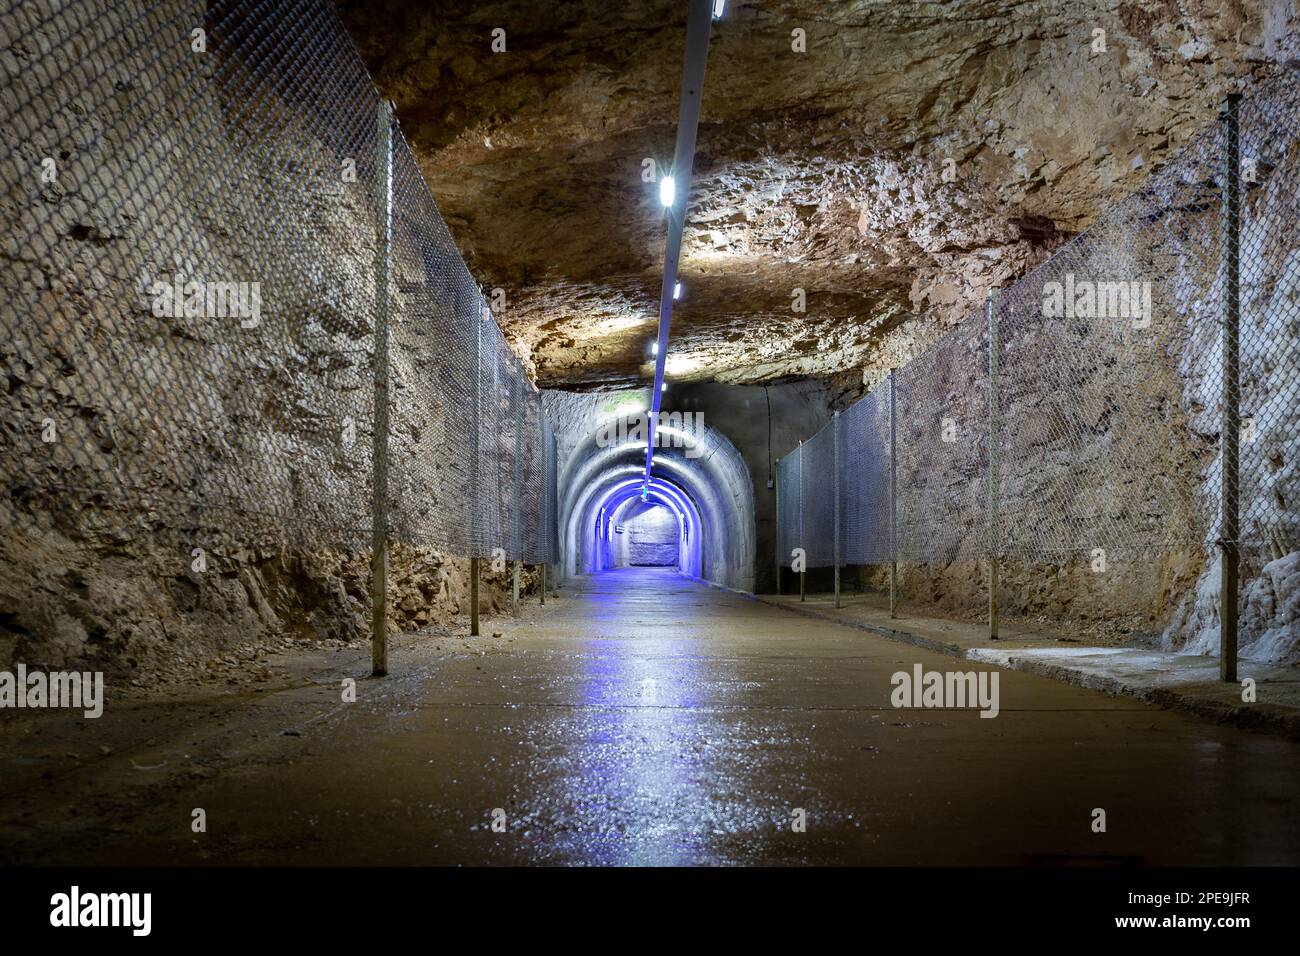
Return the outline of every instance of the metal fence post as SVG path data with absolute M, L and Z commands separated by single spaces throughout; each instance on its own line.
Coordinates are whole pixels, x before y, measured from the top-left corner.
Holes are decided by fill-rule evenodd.
M 797 488 L 800 492 L 800 549 L 803 554 L 803 568 L 800 572 L 800 602 L 809 600 L 807 593 L 807 572 L 809 572 L 809 550 L 803 546 L 803 441 L 801 437 L 800 444 L 800 483 Z
M 519 611 L 519 607 L 521 584 L 522 561 L 519 558 L 514 563 L 512 593 L 512 614 L 517 616 Z
M 470 636 L 478 636 L 480 632 L 479 591 L 480 567 L 480 559 L 473 556 L 470 560 L 470 589 L 471 621 Z
M 546 601 L 547 577 L 547 564 L 542 561 L 540 568 L 541 582 L 540 595 L 540 604 L 545 607 Z
M 374 319 L 372 489 L 372 675 L 381 677 L 387 674 L 387 566 L 388 562 L 387 489 L 389 441 L 388 355 L 389 297 L 393 202 L 393 104 L 385 100 L 380 103 L 377 119 L 377 157 L 382 189 L 382 218 L 379 225 L 375 260 L 376 294 Z
M 1231 93 L 1224 100 L 1222 114 L 1225 193 L 1223 203 L 1223 252 L 1225 263 L 1225 302 L 1223 332 L 1223 384 L 1221 438 L 1221 470 L 1222 514 L 1219 543 L 1221 549 L 1220 612 L 1220 676 L 1224 682 L 1237 682 L 1238 602 L 1240 548 L 1239 480 L 1240 378 L 1239 346 L 1240 168 L 1238 119 L 1240 95 Z
M 519 611 L 522 565 L 522 525 L 521 504 L 524 499 L 523 488 L 523 423 L 520 418 L 520 413 L 523 402 L 520 394 L 523 389 L 520 378 L 516 376 L 512 389 L 512 410 L 515 417 L 515 443 L 513 469 L 512 508 L 512 527 L 511 531 L 512 543 L 516 557 L 514 564 L 512 590 L 512 615 L 517 616 Z
M 479 405 L 481 388 L 482 336 L 484 302 L 480 299 L 478 316 L 475 322 L 476 336 L 474 358 L 473 398 L 470 404 L 470 437 L 473 444 L 470 460 L 471 527 L 469 531 L 471 556 L 470 563 L 470 636 L 478 636 L 480 632 L 479 584 L 480 572 L 480 559 L 479 555 L 482 499 L 480 465 L 481 444 L 480 437 L 480 410 Z
M 840 465 L 839 411 L 834 411 L 832 420 L 833 456 L 833 470 L 832 479 L 834 483 L 833 504 L 833 533 L 834 537 L 833 550 L 834 574 L 834 607 L 838 609 L 841 605 L 840 582 L 840 510 L 841 506 L 839 473 Z
M 774 544 L 776 578 L 775 583 L 775 595 L 780 596 L 782 592 L 781 587 L 782 570 L 781 495 L 780 458 L 776 458 L 774 467 L 775 473 L 774 487 L 775 491 L 775 521 Z
M 989 504 L 989 602 L 988 607 L 990 640 L 999 640 L 999 617 L 998 594 L 1000 549 L 999 530 L 999 500 L 1000 496 L 998 398 L 999 350 L 996 305 L 997 289 L 990 289 L 987 294 L 989 393 L 988 418 Z
M 890 562 L 889 587 L 889 610 L 891 619 L 897 617 L 897 498 L 896 494 L 897 472 L 897 445 L 895 371 L 891 367 L 888 380 L 889 388 L 890 467 L 889 490 L 889 540 Z

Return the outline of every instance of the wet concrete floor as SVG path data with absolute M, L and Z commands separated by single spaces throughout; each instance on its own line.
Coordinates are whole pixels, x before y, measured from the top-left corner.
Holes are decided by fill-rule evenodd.
M 125 797 L 146 759 L 89 770 L 4 830 L 20 863 L 47 840 L 64 847 L 52 862 L 283 864 L 1300 864 L 1300 745 L 1013 671 L 999 672 L 1000 714 L 983 720 L 975 710 L 894 709 L 890 676 L 920 663 L 926 670 L 994 670 L 830 623 L 805 618 L 659 570 L 629 569 L 572 581 L 562 598 L 515 621 L 486 621 L 485 636 L 430 657 L 396 655 L 392 678 L 357 681 L 357 704 L 341 704 L 329 685 L 307 697 L 258 702 L 259 745 L 244 752 L 235 733 L 205 746 L 223 748 L 219 771 L 193 774 Z M 63 815 L 58 805 L 74 790 L 87 798 L 111 789 L 115 799 Z M 207 833 L 191 832 L 193 808 L 206 811 Z M 1105 833 L 1093 831 L 1096 809 L 1105 810 Z

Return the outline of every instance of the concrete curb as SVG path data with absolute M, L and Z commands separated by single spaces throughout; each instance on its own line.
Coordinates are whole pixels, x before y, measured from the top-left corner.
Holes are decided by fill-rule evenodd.
M 794 606 L 757 595 L 750 595 L 755 601 L 799 615 L 864 631 L 941 654 L 975 662 L 1025 672 L 1118 697 L 1126 697 L 1169 709 L 1181 711 L 1250 730 L 1278 734 L 1300 740 L 1300 709 L 1264 703 L 1248 704 L 1228 702 L 1174 687 L 1139 684 L 1130 681 L 1019 655 L 1015 649 L 990 652 L 989 648 L 963 649 L 957 644 L 931 639 L 899 629 L 865 623 L 814 608 Z
M 697 583 L 705 585 L 711 588 L 754 600 L 760 600 L 751 592 L 746 591 L 726 585 L 719 584 L 705 578 L 677 571 L 680 576 Z

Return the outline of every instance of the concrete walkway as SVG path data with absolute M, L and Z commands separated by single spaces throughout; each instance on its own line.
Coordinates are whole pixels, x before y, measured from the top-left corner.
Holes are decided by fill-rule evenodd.
M 1110 694 L 1121 695 L 1253 729 L 1281 733 L 1300 740 L 1300 670 L 1240 659 L 1238 676 L 1256 681 L 1254 702 L 1244 702 L 1242 685 L 1220 682 L 1217 658 L 1176 654 L 1148 648 L 1089 647 L 1076 640 L 1036 631 L 1015 623 L 1003 622 L 997 643 L 989 640 L 987 625 L 919 615 L 900 605 L 897 618 L 890 618 L 885 596 L 844 594 L 838 609 L 831 594 L 809 594 L 802 602 L 798 595 L 762 595 L 759 600 L 797 613 L 867 631 L 955 657 L 1026 671 Z
M 117 734 L 112 754 L 68 772 L 60 769 L 0 798 L 0 845 L 8 862 L 276 864 L 1300 864 L 1300 745 L 1019 672 L 1000 671 L 1000 714 L 983 720 L 975 710 L 895 709 L 890 702 L 894 672 L 959 666 L 950 656 L 787 612 L 665 572 L 629 570 L 583 578 L 542 609 L 531 604 L 520 619 L 491 620 L 481 639 L 416 637 L 394 648 L 391 678 L 366 679 L 368 651 L 353 649 L 314 685 L 204 704 L 187 723 L 142 729 L 131 706 L 111 707 L 98 725 L 80 730 L 81 747 L 93 754 L 98 735 Z M 29 748 L 0 752 L 5 768 L 54 745 L 57 728 L 48 722 Z M 358 675 L 356 704 L 340 704 L 338 677 Z M 191 831 L 196 807 L 206 814 L 207 832 Z M 1092 829 L 1097 809 L 1105 810 L 1106 832 Z M 961 662 L 961 668 L 991 672 L 986 664 Z

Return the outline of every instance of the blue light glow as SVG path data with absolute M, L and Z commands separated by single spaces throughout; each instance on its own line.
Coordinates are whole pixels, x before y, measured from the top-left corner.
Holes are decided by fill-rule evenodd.
M 647 489 L 641 478 L 630 478 L 613 485 L 591 506 L 597 516 L 594 539 L 599 553 L 606 541 L 611 541 L 615 516 L 620 506 L 630 498 L 639 498 L 643 501 L 663 505 L 676 515 L 682 528 L 681 543 L 690 550 L 683 556 L 684 570 L 697 575 L 701 569 L 698 562 L 704 557 L 693 543 L 700 540 L 702 518 L 694 502 L 685 491 L 674 482 L 655 476 Z M 598 559 L 594 569 L 601 571 L 604 559 Z

